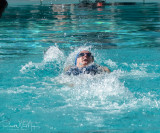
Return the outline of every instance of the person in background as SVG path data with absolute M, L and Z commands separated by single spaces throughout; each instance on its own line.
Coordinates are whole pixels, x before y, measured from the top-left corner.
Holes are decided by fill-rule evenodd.
M 4 10 L 7 6 L 8 4 L 6 0 L 0 0 L 0 17 L 1 17 Z
M 76 56 L 75 61 L 75 66 L 72 66 L 65 69 L 65 74 L 69 75 L 73 75 L 88 74 L 94 75 L 99 74 L 105 72 L 109 73 L 112 72 L 108 69 L 110 68 L 104 67 L 94 63 L 94 58 L 90 51 L 86 50 L 82 50 L 84 51 L 80 51 Z

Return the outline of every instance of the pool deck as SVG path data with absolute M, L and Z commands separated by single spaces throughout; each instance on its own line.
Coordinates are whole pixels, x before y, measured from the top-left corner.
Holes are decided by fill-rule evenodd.
M 35 5 L 40 4 L 77 4 L 81 1 L 83 0 L 27 0 L 27 3 L 26 0 L 7 0 L 9 5 L 33 5 L 37 4 Z M 138 3 L 136 2 L 141 3 L 160 3 L 160 0 L 106 0 L 106 3 L 110 3 L 121 2 L 134 2 Z M 96 0 L 90 0 L 94 2 Z

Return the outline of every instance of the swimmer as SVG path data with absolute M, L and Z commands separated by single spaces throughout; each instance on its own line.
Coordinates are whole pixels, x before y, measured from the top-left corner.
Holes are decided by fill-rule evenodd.
M 112 72 L 108 69 L 110 68 L 99 66 L 99 65 L 94 63 L 94 58 L 92 54 L 88 50 L 84 50 L 80 52 L 76 55 L 75 62 L 75 66 L 72 66 L 65 69 L 65 73 L 68 75 L 72 75 L 87 74 L 95 75 L 98 74 L 105 72 L 111 73 L 109 72 Z

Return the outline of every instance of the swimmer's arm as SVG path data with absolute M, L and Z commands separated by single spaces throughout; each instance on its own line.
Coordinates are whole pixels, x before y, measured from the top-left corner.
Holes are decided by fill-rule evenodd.
M 102 67 L 102 69 L 106 72 L 110 73 L 111 72 L 109 68 L 105 67 Z
M 109 68 L 108 67 L 100 66 L 99 66 L 102 71 L 109 73 L 111 72 Z

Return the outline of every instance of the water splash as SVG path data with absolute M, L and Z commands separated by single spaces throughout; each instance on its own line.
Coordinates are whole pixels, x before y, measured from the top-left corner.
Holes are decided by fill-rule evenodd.
M 133 63 L 129 64 L 124 62 L 119 65 L 111 59 L 105 60 L 104 61 L 108 66 L 115 70 L 111 74 L 106 73 L 93 76 L 89 75 L 69 76 L 63 74 L 63 69 L 68 65 L 73 65 L 76 54 L 82 50 L 86 50 L 93 51 L 91 46 L 87 47 L 83 46 L 72 51 L 65 60 L 65 55 L 58 47 L 52 46 L 45 52 L 43 60 L 41 63 L 34 63 L 30 62 L 22 67 L 21 71 L 22 73 L 33 72 L 39 71 L 38 77 L 43 73 L 44 79 L 41 81 L 46 89 L 42 90 L 47 94 L 49 90 L 51 96 L 52 95 L 59 97 L 63 97 L 61 101 L 65 107 L 79 108 L 82 109 L 100 110 L 104 112 L 111 113 L 111 114 L 118 113 L 126 112 L 139 109 L 144 107 L 148 105 L 149 107 L 159 108 L 159 100 L 152 99 L 151 95 L 145 93 L 140 96 L 138 92 L 131 92 L 130 89 L 125 86 L 125 81 L 120 80 L 126 78 L 126 79 L 139 77 L 154 76 L 147 73 L 147 68 L 149 64 L 139 64 Z M 54 71 L 54 73 L 49 79 L 47 73 L 44 77 L 44 70 L 53 71 L 52 64 L 56 68 L 62 71 Z M 43 110 L 53 112 L 52 108 L 48 110 L 41 108 Z M 129 71 L 124 70 L 126 66 Z
M 46 63 L 49 62 L 53 62 L 56 61 L 59 65 L 63 60 L 64 62 L 64 55 L 62 51 L 56 46 L 53 46 L 49 47 L 49 49 L 45 52 L 44 56 L 44 60 L 42 60 Z
M 64 55 L 62 51 L 56 46 L 51 46 L 51 48 L 50 46 L 44 54 L 44 57 L 41 63 L 34 63 L 31 61 L 25 65 L 21 68 L 20 72 L 24 74 L 27 73 L 31 73 L 35 75 L 40 76 L 42 75 L 47 76 L 47 74 L 50 75 L 50 74 L 54 76 L 55 75 L 59 74 L 63 69 Z

